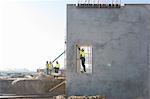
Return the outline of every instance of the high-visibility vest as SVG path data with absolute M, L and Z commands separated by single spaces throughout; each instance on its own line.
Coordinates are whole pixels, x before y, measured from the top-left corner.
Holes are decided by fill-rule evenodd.
M 46 65 L 48 69 L 51 69 L 52 68 L 52 64 L 48 64 Z
M 80 57 L 85 57 L 85 52 L 84 51 L 80 51 Z
M 60 64 L 58 64 L 60 63 L 56 64 L 56 68 L 60 68 Z

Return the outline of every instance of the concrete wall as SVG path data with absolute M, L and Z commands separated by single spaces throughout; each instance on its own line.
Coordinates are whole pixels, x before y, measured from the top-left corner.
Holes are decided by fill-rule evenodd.
M 150 36 L 150 5 L 139 4 L 129 4 L 121 8 L 78 8 L 74 5 L 67 5 L 67 95 L 93 95 L 102 94 L 106 95 L 110 99 L 148 99 L 149 87 L 149 82 L 148 51 L 148 47 Z M 93 48 L 93 70 L 92 74 L 88 74 L 84 73 L 81 74 L 76 72 L 76 51 L 75 44 L 91 44 Z M 108 66 L 109 63 L 112 66 Z
M 65 80 L 61 79 L 57 80 L 52 79 L 54 80 L 48 79 L 43 79 L 41 80 L 21 80 L 13 84 L 13 82 L 12 84 L 13 80 L 0 80 L 0 95 L 5 94 L 50 94 L 54 95 L 54 92 L 52 93 L 49 92 L 49 90 L 55 86 Z M 61 92 L 56 92 L 58 93 L 55 93 L 55 95 L 57 94 L 58 96 L 60 93 Z

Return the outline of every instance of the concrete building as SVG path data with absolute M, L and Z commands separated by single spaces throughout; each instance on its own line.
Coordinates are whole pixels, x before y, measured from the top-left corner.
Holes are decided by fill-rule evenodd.
M 91 7 L 85 8 L 80 8 L 73 4 L 68 4 L 67 7 L 67 79 L 67 93 L 70 97 L 70 95 L 106 95 L 110 99 L 149 99 L 149 70 L 150 56 L 149 58 L 150 52 L 150 4 L 127 4 L 120 8 L 89 8 Z M 91 62 L 92 66 L 91 68 L 91 72 L 87 73 L 80 73 L 78 67 L 80 65 L 79 61 L 78 52 L 76 44 L 83 46 L 89 46 L 92 48 L 91 53 L 92 51 Z

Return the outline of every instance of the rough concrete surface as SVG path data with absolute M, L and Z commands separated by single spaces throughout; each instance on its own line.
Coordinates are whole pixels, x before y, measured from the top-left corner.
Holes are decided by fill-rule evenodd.
M 149 57 L 150 31 L 150 4 L 128 4 L 121 8 L 78 8 L 74 5 L 68 4 L 67 7 L 67 95 L 98 95 L 96 94 L 102 95 L 106 95 L 110 99 L 149 99 L 149 61 L 148 63 Z M 92 65 L 92 74 L 88 74 L 84 73 L 81 74 L 76 72 L 76 51 L 75 44 L 87 45 L 88 44 L 92 45 L 93 50 Z M 112 66 L 108 66 L 109 63 Z
M 65 80 L 63 79 L 44 79 L 40 80 L 32 79 L 34 80 L 29 79 L 31 80 L 21 80 L 17 82 L 14 84 L 12 84 L 13 80 L 0 80 L 0 95 L 8 94 L 12 95 L 11 94 L 21 95 L 20 94 L 22 95 L 35 94 L 51 94 L 49 91 L 52 88 L 63 81 Z M 63 92 L 61 89 L 61 93 L 59 90 L 59 92 L 57 91 L 55 92 L 54 90 L 52 94 L 54 95 L 64 94 L 62 93 L 64 93 L 64 89 Z M 65 89 L 63 85 L 61 88 Z

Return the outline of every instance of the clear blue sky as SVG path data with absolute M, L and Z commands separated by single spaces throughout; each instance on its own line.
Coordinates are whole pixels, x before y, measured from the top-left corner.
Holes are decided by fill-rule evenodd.
M 66 30 L 66 4 L 69 3 L 77 3 L 78 0 L 0 0 L 0 69 L 11 68 L 26 68 L 30 70 L 34 70 L 37 68 L 44 68 L 45 66 L 45 61 L 48 60 L 53 60 L 59 54 L 64 51 L 64 42 Z M 150 3 L 150 0 L 125 0 L 121 2 L 128 3 Z M 62 65 L 63 65 L 63 57 L 59 60 Z

